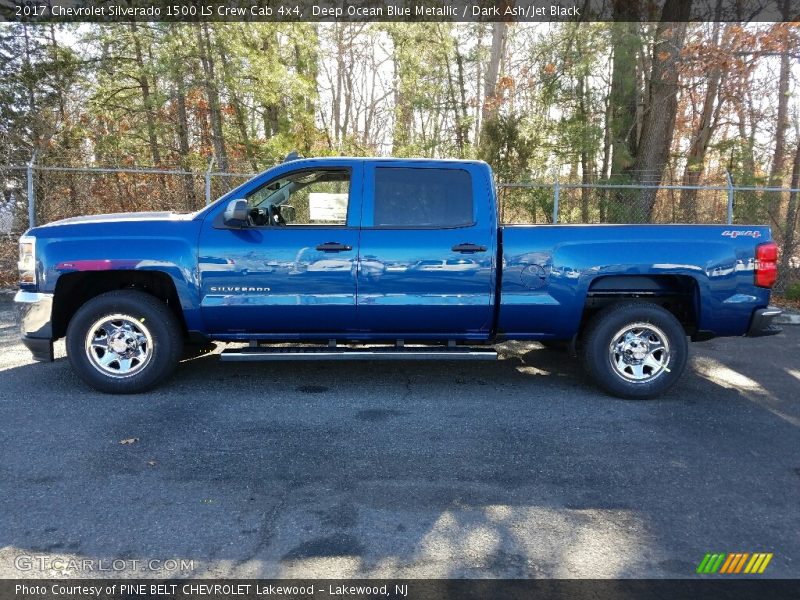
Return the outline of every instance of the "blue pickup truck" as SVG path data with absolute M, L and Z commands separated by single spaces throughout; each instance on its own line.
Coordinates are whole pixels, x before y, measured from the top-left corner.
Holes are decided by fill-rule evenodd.
M 768 227 L 720 225 L 578 225 L 500 226 L 491 169 L 479 161 L 343 158 L 292 159 L 253 178 L 200 211 L 98 215 L 66 219 L 29 230 L 20 240 L 20 290 L 16 296 L 23 341 L 37 360 L 53 360 L 53 341 L 66 336 L 68 358 L 75 372 L 90 386 L 108 393 L 141 393 L 166 379 L 188 348 L 214 341 L 233 343 L 220 354 L 222 360 L 480 360 L 497 358 L 493 344 L 506 340 L 536 340 L 548 344 L 570 344 L 595 382 L 612 395 L 643 399 L 661 394 L 676 382 L 687 366 L 688 342 L 719 336 L 761 336 L 779 332 L 772 322 L 780 311 L 768 305 L 776 274 L 777 252 Z

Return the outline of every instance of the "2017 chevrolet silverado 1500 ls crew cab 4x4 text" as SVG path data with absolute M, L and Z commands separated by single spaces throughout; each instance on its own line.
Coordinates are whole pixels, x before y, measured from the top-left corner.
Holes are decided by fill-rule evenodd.
M 609 393 L 628 398 L 654 397 L 674 384 L 687 366 L 688 341 L 721 336 L 767 335 L 779 331 L 770 323 L 780 311 L 767 305 L 776 273 L 777 250 L 768 227 L 720 225 L 579 225 L 499 226 L 491 168 L 478 161 L 341 158 L 292 159 L 255 177 L 198 212 L 98 215 L 67 219 L 31 229 L 20 239 L 20 290 L 16 296 L 24 342 L 38 360 L 53 360 L 53 341 L 65 336 L 69 362 L 84 382 L 104 392 L 131 393 L 150 389 L 172 372 L 181 357 L 183 344 L 216 341 L 244 343 L 221 352 L 222 360 L 496 359 L 492 344 L 505 340 L 572 341 L 592 379 Z

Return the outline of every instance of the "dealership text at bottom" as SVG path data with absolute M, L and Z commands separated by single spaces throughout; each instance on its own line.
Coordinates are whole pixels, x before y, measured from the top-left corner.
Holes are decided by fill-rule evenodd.
M 334 596 L 365 595 L 389 596 L 389 585 L 378 586 L 333 584 L 315 589 L 314 585 L 302 586 L 285 586 L 265 584 L 132 584 L 96 585 L 95 586 L 60 584 L 48 585 L 15 585 L 15 594 L 65 596 L 80 595 L 100 597 L 102 595 L 113 595 L 172 596 L 178 593 L 197 596 L 228 596 L 247 595 L 280 596 L 289 595 L 312 596 L 316 593 Z M 408 592 L 408 585 L 395 585 L 392 593 L 396 596 L 406 596 Z

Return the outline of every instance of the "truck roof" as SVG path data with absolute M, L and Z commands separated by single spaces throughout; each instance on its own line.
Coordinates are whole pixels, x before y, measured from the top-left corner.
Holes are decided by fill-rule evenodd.
M 294 164 L 300 164 L 305 163 L 312 164 L 320 162 L 383 162 L 419 164 L 435 163 L 487 165 L 485 161 L 469 159 L 439 158 L 426 158 L 416 157 L 412 158 L 398 157 L 364 157 L 342 156 L 330 156 L 326 157 L 313 157 L 292 159 L 285 161 Z

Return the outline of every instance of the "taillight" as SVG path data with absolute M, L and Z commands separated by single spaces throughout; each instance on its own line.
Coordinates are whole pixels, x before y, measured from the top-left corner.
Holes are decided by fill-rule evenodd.
M 755 279 L 755 285 L 760 287 L 771 288 L 776 281 L 777 275 L 778 245 L 773 242 L 766 242 L 768 243 L 759 244 L 756 248 Z

